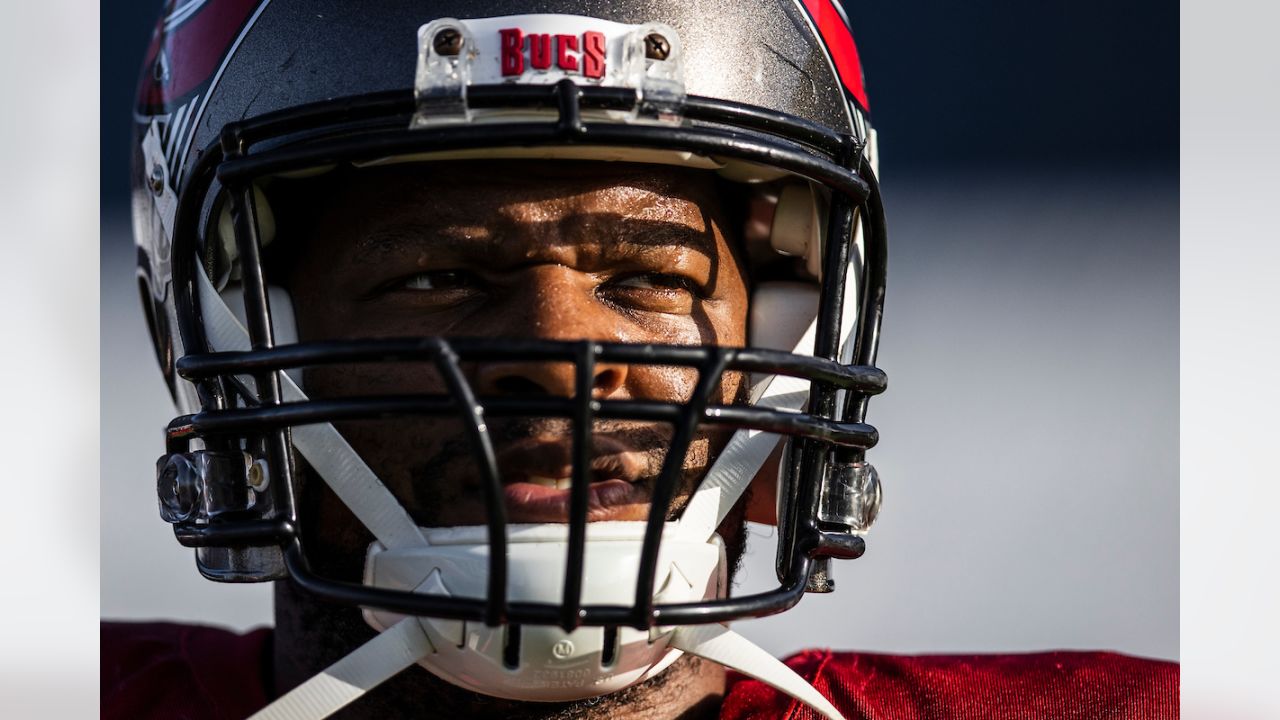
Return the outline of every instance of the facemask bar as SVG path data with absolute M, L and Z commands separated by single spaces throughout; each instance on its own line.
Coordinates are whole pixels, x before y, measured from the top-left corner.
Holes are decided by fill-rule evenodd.
M 824 450 L 807 439 L 797 438 L 783 458 L 783 481 L 779 488 L 780 511 L 778 517 L 777 577 L 782 583 L 794 574 L 794 563 L 800 555 L 805 532 L 824 531 L 812 523 L 807 528 L 802 526 L 801 518 L 816 518 L 821 497 L 818 491 L 828 479 L 823 475 L 839 467 L 864 462 L 866 448 L 831 447 L 832 462 L 818 462 Z M 846 144 L 841 159 L 843 164 L 873 178 L 868 185 L 869 196 L 860 208 L 864 234 L 866 275 L 859 304 L 861 318 L 856 324 L 852 360 L 857 366 L 873 367 L 882 317 L 886 276 L 886 226 L 879 190 L 867 159 Z M 829 219 L 828 242 L 824 252 L 823 278 L 842 277 L 843 269 L 849 261 L 850 243 L 829 241 L 852 236 L 855 221 L 849 197 L 833 193 Z M 814 356 L 837 359 L 840 346 L 840 313 L 823 313 L 843 306 L 846 284 L 823 281 Z M 829 592 L 834 588 L 830 577 L 830 557 L 859 557 L 862 547 L 837 547 L 835 542 L 842 534 L 823 534 L 832 544 L 827 555 L 815 558 L 807 589 L 814 592 Z M 814 382 L 810 391 L 809 412 L 822 417 L 835 417 L 838 388 Z M 864 422 L 870 394 L 847 393 L 840 417 L 847 422 Z
M 860 423 L 868 396 L 884 389 L 884 375 L 871 367 L 884 289 L 884 229 L 875 180 L 855 139 L 790 116 L 725 101 L 691 97 L 685 100 L 683 116 L 707 125 L 639 126 L 584 122 L 582 109 L 625 109 L 636 102 L 635 91 L 616 88 L 581 88 L 567 80 L 555 86 L 478 86 L 468 89 L 471 107 L 523 107 L 558 111 L 554 121 L 447 127 L 426 132 L 403 129 L 415 108 L 410 92 L 387 93 L 337 100 L 275 113 L 225 127 L 220 145 L 207 150 L 188 178 L 176 221 L 174 285 L 185 356 L 178 361 L 179 374 L 196 385 L 204 410 L 170 424 L 170 453 L 188 451 L 191 438 L 204 439 L 206 447 L 239 447 L 236 438 L 261 437 L 274 472 L 274 518 L 228 525 L 179 523 L 174 532 L 189 546 L 283 545 L 286 568 L 299 585 L 329 599 L 408 614 L 503 623 L 626 625 L 636 627 L 713 622 L 782 611 L 800 599 L 813 557 L 860 555 L 861 540 L 822 530 L 812 522 L 824 465 L 819 455 L 837 448 L 857 459 L 876 442 L 875 430 Z M 767 164 L 822 183 L 833 191 L 815 357 L 731 348 L 639 346 L 503 340 L 504 351 L 477 341 L 429 339 L 298 344 L 274 349 L 254 211 L 254 178 L 320 165 L 450 149 L 576 143 L 682 150 Z M 329 580 L 313 575 L 303 549 L 289 461 L 290 426 L 399 413 L 440 415 L 463 412 L 472 442 L 480 454 L 488 509 L 491 558 L 488 600 L 418 595 Z M 666 512 L 684 455 L 699 422 L 775 432 L 795 438 L 800 474 L 795 517 L 780 519 L 780 542 L 787 541 L 790 558 L 782 588 L 750 597 L 654 607 L 652 585 Z M 505 595 L 505 519 L 493 447 L 483 425 L 484 413 L 572 417 L 574 459 L 564 603 L 559 606 L 507 603 Z M 634 608 L 580 606 L 588 484 L 586 459 L 591 423 L 594 417 L 672 422 L 672 443 L 652 499 Z M 229 197 L 242 266 L 250 352 L 210 353 L 202 322 L 195 273 L 203 272 L 194 243 L 200 203 L 216 175 Z M 402 360 L 409 357 L 434 361 L 456 398 L 389 398 L 282 403 L 278 372 L 307 365 L 364 360 Z M 513 359 L 574 362 L 579 400 L 476 399 L 458 369 L 458 359 L 505 358 L 510 351 Z M 691 403 L 589 402 L 595 361 L 683 365 L 699 369 L 698 387 Z M 755 407 L 724 406 L 707 413 L 709 394 L 727 370 L 794 375 L 811 380 L 810 413 L 783 413 Z M 838 365 L 841 300 L 856 207 L 864 223 L 867 275 L 853 367 Z M 235 375 L 253 375 L 257 398 L 245 408 L 234 408 Z M 302 133 L 291 143 L 250 155 L 252 145 Z M 843 422 L 836 421 L 835 396 L 840 389 L 848 390 Z M 314 129 L 335 126 L 327 136 Z
M 402 415 L 447 416 L 461 412 L 473 419 L 473 436 L 487 437 L 483 418 L 527 415 L 578 419 L 621 419 L 670 423 L 676 428 L 656 489 L 644 546 L 652 549 L 642 554 L 642 580 L 637 588 L 637 605 L 647 616 L 652 592 L 653 569 L 668 504 L 679 477 L 679 466 L 698 423 L 755 429 L 853 447 L 870 447 L 877 438 L 871 427 L 750 406 L 707 406 L 709 395 L 726 371 L 767 372 L 803 377 L 855 392 L 876 392 L 883 384 L 883 376 L 873 369 L 842 366 L 828 361 L 776 351 L 752 349 L 517 340 L 416 338 L 317 342 L 256 351 L 215 353 L 183 359 L 182 374 L 195 380 L 235 373 L 277 372 L 303 366 L 357 362 L 427 362 L 456 369 L 460 361 L 496 361 L 573 362 L 586 390 L 595 361 L 634 365 L 648 364 L 697 368 L 700 376 L 692 402 L 615 401 L 560 398 L 475 398 L 463 379 L 455 395 L 425 395 L 317 400 L 273 406 L 202 412 L 185 420 L 193 433 L 203 436 L 252 436 L 304 424 Z M 571 492 L 589 486 L 584 470 L 589 465 L 586 425 L 575 422 L 574 478 Z M 578 543 L 571 551 L 567 571 L 566 604 L 572 606 L 581 592 L 572 579 L 581 575 L 582 548 Z M 487 498 L 491 530 L 498 539 L 505 538 L 505 521 L 497 491 Z M 570 531 L 585 533 L 585 500 L 570 511 Z M 505 567 L 491 576 L 491 601 L 504 595 L 497 579 L 505 576 Z M 497 543 L 490 558 L 505 559 Z M 546 613 L 539 609 L 535 617 L 547 622 Z M 477 619 L 470 613 L 461 619 Z

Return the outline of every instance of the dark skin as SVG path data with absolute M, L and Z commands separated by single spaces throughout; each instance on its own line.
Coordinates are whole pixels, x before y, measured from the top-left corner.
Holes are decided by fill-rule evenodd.
M 440 163 L 340 171 L 302 185 L 279 184 L 281 228 L 296 227 L 295 236 L 283 235 L 273 253 L 292 259 L 271 269 L 292 294 L 301 340 L 429 335 L 734 346 L 746 345 L 748 284 L 736 246 L 736 227 L 727 217 L 714 181 L 704 173 L 656 165 L 514 161 L 459 165 Z M 514 703 L 462 691 L 414 666 L 345 711 L 340 717 L 452 716 L 669 718 L 715 716 L 724 690 L 724 669 L 686 656 L 657 678 L 613 696 L 568 704 Z M 433 418 L 339 423 L 338 429 L 422 526 L 482 524 L 485 517 L 474 456 L 455 421 Z M 551 481 L 569 477 L 567 421 L 542 418 L 490 419 L 511 522 L 564 522 L 564 494 Z M 667 426 L 633 421 L 599 421 L 594 425 L 590 520 L 644 520 L 669 439 Z M 283 694 L 374 635 L 354 609 L 323 605 L 281 582 L 276 593 L 275 689 Z M 306 473 L 302 498 L 309 522 L 308 546 L 320 572 L 357 582 L 370 535 L 321 482 Z M 426 364 L 354 365 L 309 369 L 304 380 L 310 397 L 446 392 L 442 378 Z M 467 365 L 463 370 L 480 396 L 574 396 L 573 366 L 562 363 L 506 362 Z M 596 399 L 686 401 L 698 377 L 687 367 L 597 364 L 591 392 Z M 729 430 L 702 429 L 688 450 L 669 516 L 675 518 L 729 436 Z M 713 389 L 711 404 L 742 402 L 746 378 L 730 373 Z M 738 510 L 720 527 L 735 562 L 743 550 L 745 510 Z M 313 225 L 288 224 L 292 208 L 298 217 L 315 217 Z

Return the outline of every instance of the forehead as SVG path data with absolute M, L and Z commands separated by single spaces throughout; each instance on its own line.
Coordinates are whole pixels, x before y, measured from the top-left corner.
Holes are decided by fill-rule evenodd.
M 350 211 L 365 219 L 392 216 L 420 215 L 453 222 L 482 222 L 496 218 L 495 212 L 507 215 L 532 210 L 530 220 L 545 216 L 589 213 L 674 221 L 680 215 L 694 215 L 719 209 L 715 178 L 706 171 L 664 165 L 573 161 L 488 161 L 411 163 L 335 171 L 322 176 L 303 193 L 313 201 L 320 199 L 327 214 L 341 214 Z

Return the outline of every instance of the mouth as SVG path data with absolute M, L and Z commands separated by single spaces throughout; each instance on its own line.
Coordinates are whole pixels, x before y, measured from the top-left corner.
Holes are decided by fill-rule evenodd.
M 531 438 L 520 441 L 505 449 L 498 455 L 499 467 L 503 469 L 503 495 L 511 522 L 569 522 L 573 468 L 572 442 L 562 439 Z M 649 485 L 642 477 L 646 468 L 645 455 L 607 436 L 593 437 L 588 472 L 587 521 L 642 520 L 647 517 L 650 496 Z

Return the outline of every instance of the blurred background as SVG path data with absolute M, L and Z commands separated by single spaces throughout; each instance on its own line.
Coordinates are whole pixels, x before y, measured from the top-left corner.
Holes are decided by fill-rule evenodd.
M 890 277 L 880 363 L 890 377 L 890 391 L 872 403 L 869 418 L 883 438 L 872 455 L 885 483 L 885 504 L 863 559 L 836 566 L 837 593 L 806 597 L 795 611 L 737 627 L 778 655 L 811 646 L 907 653 L 1103 649 L 1169 659 L 1179 658 L 1178 387 L 1178 5 L 1151 1 L 1054 3 L 932 2 L 847 4 L 865 70 L 873 120 L 881 135 L 882 181 L 890 228 Z M 173 618 L 246 628 L 271 622 L 269 587 L 220 585 L 204 581 L 155 512 L 154 465 L 171 408 L 151 351 L 136 296 L 127 202 L 131 101 L 137 72 L 159 2 L 117 3 L 101 24 L 101 615 L 106 618 Z M 742 579 L 747 590 L 773 579 L 769 530 L 757 527 Z

